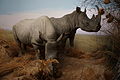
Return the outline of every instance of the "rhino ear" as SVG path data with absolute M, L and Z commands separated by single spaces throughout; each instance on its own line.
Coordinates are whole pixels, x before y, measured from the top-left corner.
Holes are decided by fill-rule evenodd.
M 76 12 L 80 13 L 79 12 L 81 11 L 80 7 L 76 7 Z

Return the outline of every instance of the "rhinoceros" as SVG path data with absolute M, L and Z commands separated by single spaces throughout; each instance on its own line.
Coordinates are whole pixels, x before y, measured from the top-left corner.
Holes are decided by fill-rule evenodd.
M 85 31 L 92 32 L 96 32 L 100 30 L 101 26 L 100 24 L 101 20 L 101 16 L 99 13 L 96 17 L 94 16 L 90 19 L 88 18 L 86 14 L 86 9 L 83 13 L 80 9 L 80 7 L 76 7 L 76 10 L 69 14 L 65 15 L 64 16 L 60 18 L 56 18 L 54 22 L 50 20 L 50 18 L 46 16 L 43 16 L 33 20 L 30 20 L 26 22 L 25 20 L 21 21 L 15 25 L 13 27 L 13 33 L 17 42 L 18 42 L 21 47 L 22 44 L 24 48 L 25 45 L 32 45 L 35 50 L 39 50 L 38 51 L 36 54 L 37 59 L 39 59 L 40 53 L 39 53 L 40 51 L 39 46 L 45 46 L 45 59 L 53 59 L 57 58 L 57 50 L 58 52 L 57 45 L 57 41 L 60 36 L 61 35 L 65 33 L 70 32 L 76 29 L 80 28 Z M 54 65 L 50 64 L 51 65 L 50 69 L 54 71 Z
M 74 39 L 76 31 L 78 28 L 74 28 L 76 29 L 70 30 L 69 33 L 68 31 L 66 35 L 69 37 L 64 37 L 60 43 L 61 45 L 59 46 L 63 49 L 65 46 L 67 38 L 69 38 L 69 43 L 71 48 L 72 47 L 74 46 Z M 50 19 L 54 26 L 56 27 L 63 26 L 61 24 L 63 16 L 62 18 L 57 18 L 51 17 Z M 97 31 L 90 29 L 86 29 L 88 28 L 84 29 L 84 26 L 83 29 L 84 31 L 93 32 L 97 32 Z M 91 20 L 92 21 L 94 21 L 95 17 L 95 16 L 94 14 Z M 85 16 L 83 17 L 87 17 L 86 14 L 83 15 Z M 84 13 L 87 13 L 86 12 L 86 8 L 85 11 Z M 97 7 L 96 5 L 97 9 L 100 9 Z M 86 25 L 87 25 L 87 24 L 86 23 Z M 93 23 L 93 25 L 94 25 L 94 24 Z M 100 24 L 99 23 L 99 25 L 100 25 Z M 71 24 L 71 26 L 72 26 L 72 25 Z M 89 26 L 88 25 L 88 27 L 89 27 Z

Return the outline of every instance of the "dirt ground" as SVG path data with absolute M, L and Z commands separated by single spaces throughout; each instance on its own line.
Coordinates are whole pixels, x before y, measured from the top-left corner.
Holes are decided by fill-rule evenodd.
M 35 60 L 34 52 L 32 51 L 30 52 L 29 50 L 24 56 L 20 57 L 17 57 L 19 50 L 18 46 L 13 42 L 9 42 L 5 40 L 0 40 L 0 80 L 112 80 L 112 71 L 108 70 L 107 66 L 106 68 L 106 63 L 108 62 L 108 58 L 103 54 L 105 53 L 98 51 L 100 52 L 92 53 L 84 53 L 80 51 L 73 48 L 66 49 L 65 54 L 60 54 L 60 65 L 61 65 L 60 69 L 62 73 L 62 76 L 59 78 L 54 79 L 54 78 L 49 76 L 48 74 L 49 72 L 48 64 L 52 62 L 58 62 L 55 60 L 51 60 L 45 61 L 39 60 Z

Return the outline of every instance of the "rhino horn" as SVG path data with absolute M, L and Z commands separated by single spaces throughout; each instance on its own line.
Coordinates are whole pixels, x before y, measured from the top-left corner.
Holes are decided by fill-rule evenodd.
M 99 7 L 96 5 L 95 5 L 98 11 L 98 15 L 100 15 L 99 11 Z

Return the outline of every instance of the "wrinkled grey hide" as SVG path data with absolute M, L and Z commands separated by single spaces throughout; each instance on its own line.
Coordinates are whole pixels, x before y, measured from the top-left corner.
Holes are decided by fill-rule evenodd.
M 51 45 L 50 49 L 51 48 L 52 48 L 53 45 L 53 49 L 55 49 L 55 52 L 51 50 L 47 49 L 46 49 L 46 53 L 49 51 L 49 52 L 53 53 L 51 54 L 56 54 L 56 45 L 57 47 L 56 41 L 58 37 L 56 34 L 56 32 L 51 22 L 47 16 L 43 16 L 36 19 L 32 20 L 26 20 L 28 21 L 24 20 L 22 21 L 13 26 L 13 30 L 16 41 L 20 44 L 21 48 L 22 48 L 21 44 L 25 45 L 23 47 L 26 45 L 31 45 L 31 43 L 35 50 L 38 50 L 39 53 L 38 47 L 39 49 L 39 46 L 41 46 L 45 45 L 46 47 L 46 48 L 50 48 L 47 46 Z M 45 58 L 52 57 L 56 57 L 53 55 L 51 55 Z M 39 58 L 40 54 L 36 54 L 36 57 Z M 50 55 L 48 54 L 46 54 L 46 55 Z
M 71 32 L 66 32 L 63 38 L 60 42 L 59 45 L 60 47 L 64 48 L 66 43 L 67 38 L 69 38 L 69 43 L 71 48 L 72 47 L 74 46 L 74 39 L 77 28 L 76 29 L 69 31 Z M 56 22 L 61 20 L 58 20 L 62 18 L 57 18 L 51 17 L 50 19 L 54 26 L 56 27 L 60 24 L 57 24 L 61 22 Z M 60 35 L 60 34 L 59 33 L 59 35 Z M 67 37 L 66 38 L 66 36 L 67 36 Z
M 29 20 L 27 21 L 25 20 L 21 21 L 15 25 L 13 27 L 13 31 L 16 41 L 19 43 L 20 47 L 22 43 L 24 48 L 26 44 L 27 45 L 32 45 L 36 51 L 37 49 L 38 51 L 35 57 L 39 58 L 40 54 L 39 47 L 45 45 L 45 59 L 50 59 L 57 58 L 57 40 L 61 34 L 68 33 L 73 31 L 78 28 L 80 28 L 85 31 L 91 32 L 95 32 L 99 31 L 101 27 L 100 24 L 101 19 L 101 15 L 99 13 L 96 17 L 94 16 L 93 15 L 92 19 L 89 19 L 86 14 L 86 12 L 82 12 L 78 6 L 76 9 L 76 10 L 71 13 L 64 16 L 60 18 L 57 18 L 53 21 L 49 20 L 51 19 L 46 16 L 43 16 L 33 20 Z M 53 69 L 51 65 L 51 70 Z

